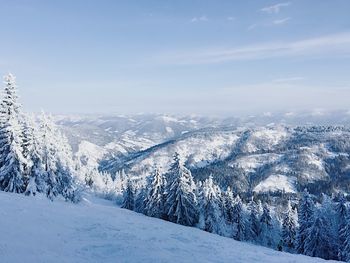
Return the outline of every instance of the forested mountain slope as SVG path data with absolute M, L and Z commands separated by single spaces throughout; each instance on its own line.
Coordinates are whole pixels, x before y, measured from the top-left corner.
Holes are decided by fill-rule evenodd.
M 295 193 L 301 191 L 306 187 L 313 193 L 331 193 L 335 191 L 344 191 L 348 190 L 350 175 L 350 130 L 344 127 L 334 126 L 310 126 L 292 127 L 281 125 L 272 125 L 263 127 L 249 128 L 217 128 L 205 129 L 186 133 L 176 139 L 157 145 L 145 150 L 127 155 L 122 158 L 116 158 L 101 162 L 100 169 L 113 173 L 123 170 L 130 175 L 143 179 L 147 177 L 155 165 L 163 172 L 167 172 L 174 153 L 178 152 L 188 168 L 192 171 L 195 180 L 203 180 L 212 175 L 215 181 L 223 188 L 230 186 L 235 192 L 284 192 Z

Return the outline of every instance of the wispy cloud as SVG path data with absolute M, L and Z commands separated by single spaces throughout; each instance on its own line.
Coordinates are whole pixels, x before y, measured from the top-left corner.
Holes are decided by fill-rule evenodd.
M 304 77 L 296 76 L 292 77 L 288 77 L 273 79 L 272 82 L 277 83 L 287 83 L 291 82 L 300 81 L 305 79 Z
M 227 17 L 228 22 L 229 21 L 233 21 L 237 19 L 236 18 L 232 16 L 231 16 Z
M 289 6 L 292 3 L 288 2 L 283 2 L 285 3 L 279 3 L 271 6 L 267 6 L 259 10 L 262 12 L 270 14 L 278 14 L 280 12 L 281 8 Z
M 259 43 L 253 45 L 241 46 L 230 48 L 206 48 L 180 52 L 175 52 L 171 54 L 162 54 L 160 60 L 170 63 L 179 64 L 207 64 L 243 60 L 255 60 L 269 58 L 293 56 L 305 56 L 320 55 L 322 56 L 329 55 L 333 56 L 337 54 L 350 54 L 350 32 L 328 35 L 319 37 L 288 42 L 281 42 Z
M 287 18 L 280 19 L 276 19 L 270 22 L 259 23 L 255 23 L 248 26 L 247 30 L 250 31 L 259 28 L 263 28 L 275 26 L 281 26 L 287 23 L 287 22 L 292 19 L 289 17 L 285 17 Z
M 197 17 L 193 17 L 191 20 L 191 22 L 201 22 L 208 21 L 208 19 L 206 15 L 204 15 Z
M 286 18 L 274 20 L 273 23 L 275 25 L 283 25 L 284 24 L 291 19 L 290 17 L 286 17 Z

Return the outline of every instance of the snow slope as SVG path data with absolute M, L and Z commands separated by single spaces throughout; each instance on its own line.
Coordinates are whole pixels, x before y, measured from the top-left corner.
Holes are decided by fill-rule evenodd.
M 127 210 L 121 209 L 106 201 L 87 196 L 79 205 L 58 201 L 51 202 L 44 197 L 28 197 L 20 195 L 0 192 L 0 201 L 1 205 L 0 216 L 1 233 L 0 238 L 0 261 L 4 263 L 23 262 L 34 263 L 49 262 L 53 263 L 78 262 L 221 262 L 280 262 L 324 262 L 320 259 L 282 253 L 250 244 L 237 242 L 232 239 L 222 237 L 193 228 L 185 227 L 145 216 Z

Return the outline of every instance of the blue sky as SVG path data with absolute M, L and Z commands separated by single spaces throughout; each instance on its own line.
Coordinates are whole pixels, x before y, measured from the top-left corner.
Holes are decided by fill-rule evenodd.
M 2 35 L 0 43 L 0 71 L 2 75 L 10 71 L 16 75 L 20 91 L 21 101 L 27 110 L 36 111 L 43 109 L 56 113 L 132 113 L 143 112 L 221 114 L 253 113 L 259 111 L 327 109 L 350 109 L 350 0 L 267 1 L 181 0 L 176 1 L 162 0 L 126 1 L 98 0 L 50 1 L 8 1 L 0 0 L 0 31 Z

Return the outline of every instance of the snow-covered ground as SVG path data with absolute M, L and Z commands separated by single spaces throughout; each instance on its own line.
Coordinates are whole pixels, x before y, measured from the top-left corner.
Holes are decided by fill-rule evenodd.
M 321 259 L 283 253 L 250 244 L 238 242 L 231 239 L 222 237 L 193 228 L 185 227 L 149 217 L 119 208 L 107 201 L 88 196 L 78 205 L 56 200 L 52 202 L 44 197 L 28 197 L 21 195 L 0 192 L 0 201 L 1 205 L 0 216 L 1 233 L 0 238 L 0 262 L 7 263 L 25 262 L 30 263 L 48 262 L 52 263 L 79 262 L 216 262 L 280 262 L 324 262 Z

